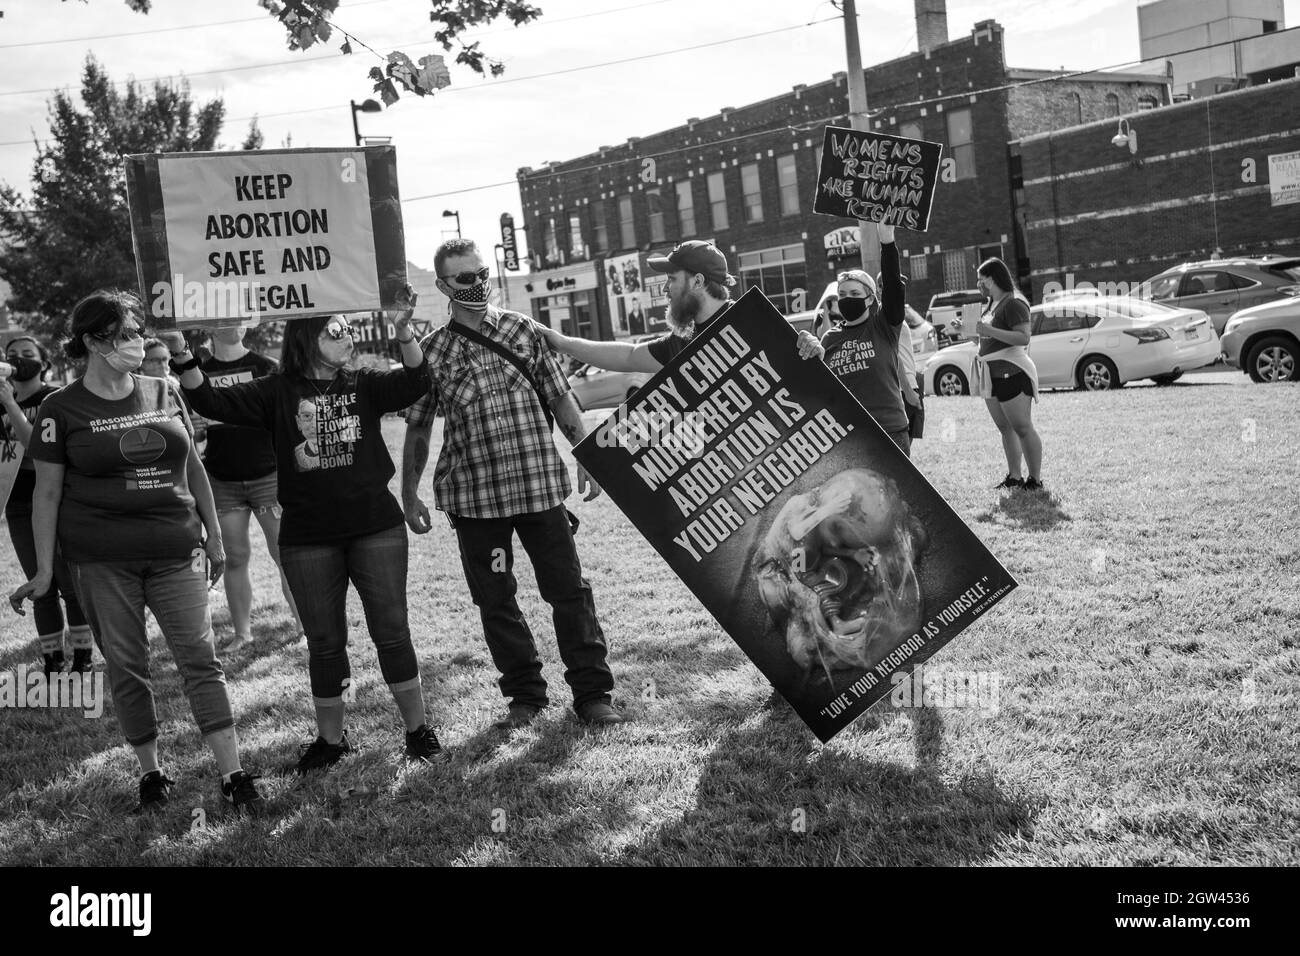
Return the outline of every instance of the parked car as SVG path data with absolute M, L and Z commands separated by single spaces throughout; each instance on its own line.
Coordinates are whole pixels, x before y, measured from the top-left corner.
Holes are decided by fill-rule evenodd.
M 1075 388 L 1097 390 L 1121 387 L 1124 382 L 1150 377 L 1159 384 L 1169 384 L 1188 370 L 1210 364 L 1218 358 L 1220 341 L 1204 311 L 1177 309 L 1130 297 L 1098 297 L 1086 296 L 1032 307 L 1030 354 L 1036 364 L 1041 388 Z M 928 360 L 922 372 L 924 391 L 929 394 L 946 395 L 969 394 L 976 346 L 972 340 L 942 349 Z
M 939 348 L 960 341 L 965 337 L 962 330 L 964 324 L 978 317 L 984 306 L 985 300 L 978 288 L 937 294 L 932 297 L 925 318 L 936 329 L 937 343 Z
M 652 377 L 652 373 L 638 372 L 615 372 L 597 368 L 588 364 L 580 364 L 567 376 L 580 410 L 587 410 L 603 408 L 614 408 L 627 400 L 642 385 Z M 636 336 L 632 341 L 636 343 L 652 341 L 662 336 L 658 334 Z
M 911 332 L 912 353 L 918 360 L 923 356 L 931 354 L 938 350 L 937 333 L 935 327 L 927 321 L 914 309 L 910 305 L 905 307 L 905 319 Z
M 1300 258 L 1270 255 L 1261 257 L 1198 261 L 1175 266 L 1147 280 L 1140 288 L 1140 294 L 1145 298 L 1168 305 L 1202 310 L 1209 315 L 1217 333 L 1221 336 L 1228 320 L 1235 312 L 1268 302 L 1300 294 Z
M 1256 382 L 1300 381 L 1300 298 L 1293 297 L 1257 306 L 1237 312 L 1227 322 L 1222 339 L 1222 352 L 1227 363 L 1244 371 Z
M 816 317 L 816 311 L 806 311 L 787 315 L 786 319 L 796 331 L 808 331 L 815 334 L 814 328 Z

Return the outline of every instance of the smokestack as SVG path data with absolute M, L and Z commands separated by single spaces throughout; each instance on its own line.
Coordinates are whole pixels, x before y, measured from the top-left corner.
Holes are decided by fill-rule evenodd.
M 924 52 L 949 41 L 945 0 L 914 0 L 918 48 L 919 52 Z

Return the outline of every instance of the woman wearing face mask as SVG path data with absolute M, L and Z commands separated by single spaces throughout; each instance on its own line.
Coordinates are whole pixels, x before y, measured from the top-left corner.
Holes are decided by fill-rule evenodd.
M 395 471 L 380 429 L 382 415 L 406 408 L 429 390 L 428 368 L 409 323 L 416 298 L 407 290 L 406 310 L 393 317 L 405 367 L 391 372 L 347 368 L 356 351 L 347 317 L 336 315 L 287 322 L 280 371 L 250 382 L 214 388 L 177 333 L 165 334 L 184 388 L 195 410 L 210 420 L 270 431 L 277 464 L 278 498 L 283 509 L 279 538 L 281 564 L 300 613 L 308 644 L 310 680 L 317 725 L 317 739 L 302 750 L 296 769 L 301 773 L 332 766 L 351 750 L 344 728 L 344 692 L 351 682 L 347 645 L 346 597 L 349 580 L 360 596 L 380 666 L 406 728 L 405 751 L 408 759 L 430 761 L 445 756 L 435 734 L 427 725 L 419 671 L 409 629 L 406 591 L 408 543 L 403 513 L 387 486 Z
M 999 258 L 990 258 L 977 267 L 978 287 L 990 301 L 977 326 L 978 352 L 973 369 L 973 390 L 982 396 L 1000 433 L 1009 471 L 997 488 L 1041 491 L 1042 443 L 1032 423 L 1031 408 L 1039 390 L 1036 368 L 1027 351 L 1030 341 L 1031 320 L 1028 303 L 1016 292 L 1008 267 Z M 1021 478 L 1021 460 L 1027 465 L 1028 476 Z
M 258 812 L 262 799 L 251 776 L 240 767 L 235 726 L 224 674 L 215 652 L 207 595 L 224 562 L 219 524 L 205 472 L 194 449 L 190 421 L 173 386 L 163 379 L 134 374 L 143 360 L 142 304 L 130 293 L 100 291 L 84 298 L 72 309 L 67 356 L 87 363 L 83 377 L 45 399 L 34 422 L 29 452 L 36 462 L 33 525 L 37 556 L 37 573 L 10 596 L 11 604 L 21 613 L 22 600 L 46 593 L 53 578 L 56 539 L 104 657 L 119 725 L 141 764 L 138 813 L 166 805 L 172 785 L 159 766 L 156 717 L 145 609 L 151 609 L 172 652 L 198 727 L 217 760 L 223 800 L 237 811 Z
M 838 316 L 838 324 L 822 336 L 826 364 L 840 379 L 904 453 L 911 455 L 908 419 L 900 389 L 898 363 L 900 329 L 905 317 L 905 291 L 893 227 L 877 223 L 877 231 L 881 246 L 881 286 L 878 293 L 875 281 L 863 270 L 848 270 L 838 275 L 837 302 L 826 305 L 832 317 Z
M 23 336 L 9 341 L 5 346 L 6 361 L 15 369 L 9 379 L 0 379 L 0 410 L 4 411 L 0 425 L 0 445 L 8 444 L 10 453 L 15 455 L 18 447 L 29 448 L 36 411 L 44 398 L 58 390 L 45 382 L 51 367 L 47 350 L 33 338 Z M 92 634 L 77 600 L 66 563 L 56 551 L 53 561 L 54 582 L 48 591 L 33 600 L 34 619 L 46 676 L 62 670 L 64 665 L 65 619 L 58 600 L 62 597 L 66 611 L 66 638 L 73 650 L 72 671 L 92 671 Z M 32 503 L 35 486 L 35 467 L 31 457 L 24 455 L 5 506 L 5 515 L 14 549 L 24 574 L 31 579 L 37 572 L 36 547 L 32 524 Z

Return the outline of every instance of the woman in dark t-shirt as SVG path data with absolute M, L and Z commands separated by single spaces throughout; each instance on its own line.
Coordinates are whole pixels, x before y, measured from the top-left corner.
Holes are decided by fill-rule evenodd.
M 881 244 L 881 287 L 878 293 L 874 280 L 862 270 L 851 270 L 839 274 L 837 303 L 827 306 L 838 323 L 822 337 L 826 363 L 903 452 L 910 455 L 910 441 L 908 417 L 900 389 L 897 369 L 900 328 L 905 318 L 905 294 L 893 226 L 878 224 L 877 231 Z
M 227 560 L 224 583 L 234 636 L 226 651 L 234 652 L 252 641 L 251 624 L 253 593 L 249 568 L 251 559 L 250 520 L 255 517 L 261 527 L 270 557 L 279 569 L 280 557 L 278 544 L 282 511 L 278 498 L 277 467 L 269 430 L 215 422 L 206 424 L 206 447 L 202 457 L 208 473 L 222 530 Z M 275 373 L 277 363 L 243 346 L 244 326 L 214 329 L 211 334 L 212 353 L 199 364 L 214 389 L 253 381 Z M 302 629 L 286 577 L 280 572 L 281 588 L 299 634 Z
M 172 784 L 159 765 L 156 714 L 144 609 L 151 609 L 173 654 L 197 725 L 217 761 L 223 801 L 236 810 L 259 811 L 262 803 L 252 775 L 242 769 L 224 672 L 215 652 L 207 596 L 209 578 L 214 584 L 224 562 L 220 531 L 207 478 L 193 446 L 190 420 L 174 387 L 167 380 L 134 374 L 144 357 L 141 302 L 130 293 L 99 291 L 79 301 L 72 311 L 67 356 L 87 363 L 83 377 L 43 401 L 34 424 L 30 452 L 36 463 L 33 522 L 38 568 L 31 580 L 11 594 L 10 603 L 21 613 L 22 600 L 47 592 L 52 578 L 56 538 L 104 657 L 119 723 L 141 766 L 139 813 L 166 805 Z
M 990 300 L 978 327 L 979 346 L 974 369 L 976 384 L 1000 433 L 1009 471 L 997 488 L 1041 490 L 1042 444 L 1032 422 L 1031 407 L 1037 395 L 1037 371 L 1028 354 L 1031 325 L 1028 305 L 1016 292 L 1009 270 L 1002 260 L 990 257 L 977 268 L 979 288 Z M 1028 476 L 1021 478 L 1022 458 L 1028 471 Z
M 406 756 L 427 762 L 446 758 L 434 732 L 427 726 L 420 674 L 409 629 L 407 595 L 408 541 L 403 513 L 387 486 L 396 472 L 381 432 L 382 415 L 408 407 L 429 390 L 428 365 L 409 324 L 415 301 L 408 288 L 410 309 L 397 313 L 394 322 L 404 364 L 400 370 L 384 372 L 348 368 L 356 353 L 352 329 L 343 314 L 288 321 L 280 373 L 216 389 L 191 356 L 178 332 L 166 334 L 186 393 L 197 413 L 215 421 L 269 430 L 277 461 L 279 498 L 283 511 L 279 541 L 283 569 L 302 616 L 309 654 L 309 673 L 318 734 L 302 751 L 296 768 L 301 773 L 328 768 L 352 749 L 344 731 L 345 705 L 352 679 L 347 652 L 346 600 L 349 581 L 359 593 L 383 675 L 406 726 Z
M 41 402 L 58 389 L 45 381 L 51 367 L 47 350 L 33 338 L 22 336 L 9 340 L 5 347 L 5 360 L 16 370 L 9 380 L 0 380 L 0 462 L 11 461 L 30 445 L 32 425 Z M 65 620 L 59 602 L 61 596 L 66 607 L 67 637 L 73 651 L 72 671 L 85 673 L 93 670 L 92 657 L 93 638 L 77 600 L 66 563 L 56 551 L 54 558 L 54 582 L 46 593 L 33 599 L 33 614 L 46 677 L 63 669 Z M 22 455 L 4 510 L 13 546 L 24 574 L 30 578 L 37 573 L 36 549 L 32 526 L 32 499 L 35 486 L 35 468 L 30 456 Z M 0 479 L 0 500 L 4 497 L 3 479 Z

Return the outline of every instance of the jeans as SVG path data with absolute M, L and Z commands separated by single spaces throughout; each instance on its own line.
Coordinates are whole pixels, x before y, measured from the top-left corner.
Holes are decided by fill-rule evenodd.
M 64 617 L 58 604 L 61 595 L 67 610 L 67 624 L 71 627 L 85 626 L 86 620 L 76 596 L 69 568 L 56 548 L 54 559 L 54 580 L 49 590 L 33 600 L 35 626 L 39 635 L 62 634 L 64 627 Z M 13 546 L 24 574 L 30 579 L 37 572 L 37 557 L 32 522 L 32 513 L 28 512 L 5 513 Z
M 514 702 L 544 707 L 548 703 L 544 678 L 533 635 L 516 602 L 517 581 L 513 573 L 512 535 L 517 532 L 534 568 L 540 594 L 551 607 L 559 651 L 566 666 L 565 678 L 572 689 L 575 709 L 594 700 L 609 702 L 614 681 L 606 660 L 606 642 L 596 615 L 591 587 L 583 577 L 565 507 L 559 506 L 545 511 L 494 519 L 452 518 L 459 542 L 463 569 L 475 604 L 479 607 L 486 641 L 500 676 L 501 693 Z
M 205 735 L 234 726 L 224 672 L 216 654 L 209 610 L 205 560 L 169 559 L 112 562 L 68 562 L 86 616 L 105 660 L 118 720 L 127 741 L 135 747 L 157 738 L 155 703 L 150 673 L 149 648 L 144 613 L 147 606 L 153 613 L 169 646 L 200 732 Z
M 316 699 L 339 698 L 351 673 L 346 650 L 347 640 L 346 596 L 349 579 L 358 591 L 385 682 L 391 686 L 415 679 L 420 675 L 409 630 L 407 602 L 408 541 L 405 523 L 384 531 L 327 544 L 281 545 L 281 565 L 298 608 L 308 644 L 311 690 Z

